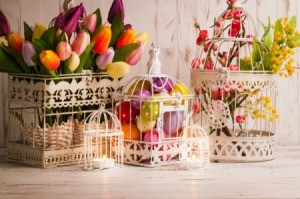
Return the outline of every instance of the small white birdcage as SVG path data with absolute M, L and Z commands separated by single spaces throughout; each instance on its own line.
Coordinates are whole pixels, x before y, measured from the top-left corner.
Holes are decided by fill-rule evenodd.
M 201 126 L 197 125 L 190 125 L 185 132 L 182 139 L 180 143 L 179 151 L 180 168 L 183 169 L 206 169 L 210 167 L 209 148 L 209 139 L 206 132 L 205 131 Z
M 112 113 L 106 110 L 102 105 L 99 110 L 94 112 L 88 116 L 84 123 L 83 130 L 84 128 L 84 170 L 91 170 L 95 169 L 102 170 L 107 169 L 118 168 L 122 167 L 123 163 L 123 133 L 121 129 L 121 124 L 117 117 Z
M 113 102 L 116 106 L 115 108 L 116 114 L 122 124 L 122 129 L 124 133 L 124 162 L 130 164 L 153 167 L 154 166 L 169 165 L 167 164 L 178 163 L 179 141 L 187 126 L 189 108 L 191 107 L 191 101 L 195 98 L 187 86 L 174 78 L 167 75 L 161 74 L 161 64 L 158 58 L 160 50 L 153 46 L 151 53 L 151 59 L 149 62 L 149 74 L 141 75 L 130 80 L 129 83 L 125 83 L 121 92 L 113 94 Z
M 205 36 L 203 30 L 197 41 L 200 45 L 197 55 L 192 64 L 191 79 L 191 86 L 195 91 L 201 104 L 201 111 L 198 122 L 209 132 L 211 152 L 210 156 L 212 160 L 249 161 L 261 161 L 273 159 L 275 156 L 275 138 L 276 122 L 273 121 L 279 117 L 279 115 L 276 109 L 277 103 L 277 75 L 274 74 L 275 68 L 271 64 L 270 55 L 267 54 L 269 47 L 263 43 L 254 38 L 256 34 L 255 26 L 251 17 L 242 7 L 242 4 L 237 1 L 233 4 L 229 4 L 229 6 L 214 23 L 214 29 L 213 38 L 209 39 Z

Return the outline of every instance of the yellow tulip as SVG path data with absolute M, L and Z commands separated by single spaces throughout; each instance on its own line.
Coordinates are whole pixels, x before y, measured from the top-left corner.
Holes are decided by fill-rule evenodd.
M 47 29 L 43 24 L 37 23 L 36 23 L 33 30 L 32 39 L 40 39 L 43 34 L 46 30 Z
M 140 41 L 145 45 L 147 44 L 150 38 L 150 33 L 146 32 L 141 33 L 137 34 L 134 38 L 134 43 L 138 43 L 136 42 Z
M 107 68 L 107 73 L 108 73 L 110 77 L 114 78 L 114 79 L 123 77 L 124 76 L 128 73 L 129 73 L 130 67 L 130 65 L 125 62 L 121 61 L 119 62 L 114 62 L 108 65 Z
M 6 39 L 2 37 L 0 37 L 0 45 L 1 45 L 4 44 L 2 45 L 8 46 L 8 43 Z

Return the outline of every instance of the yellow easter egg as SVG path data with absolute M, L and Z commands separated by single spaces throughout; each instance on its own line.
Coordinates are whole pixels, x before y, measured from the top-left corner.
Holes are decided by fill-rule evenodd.
M 130 67 L 130 65 L 125 62 L 121 61 L 120 62 L 116 62 L 110 63 L 107 67 L 107 72 L 109 76 L 115 79 L 120 78 L 124 76 L 128 73 L 129 73 Z
M 139 80 L 130 86 L 130 87 L 127 92 L 128 95 L 133 95 L 134 92 L 140 90 L 142 90 L 143 89 L 148 91 L 151 92 L 151 88 L 150 84 L 151 85 L 149 81 L 147 80 L 139 79 L 141 80 Z
M 174 85 L 172 91 L 170 92 L 171 96 L 173 93 L 178 93 L 182 95 L 189 95 L 189 90 L 187 86 L 182 83 L 178 83 Z
M 153 129 L 156 123 L 156 121 L 148 121 L 144 119 L 140 116 L 138 117 L 137 118 L 136 123 L 138 128 L 141 132 L 145 132 L 149 130 Z

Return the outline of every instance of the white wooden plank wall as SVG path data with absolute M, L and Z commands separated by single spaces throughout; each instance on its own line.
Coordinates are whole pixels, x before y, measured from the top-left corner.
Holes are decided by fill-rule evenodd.
M 157 44 L 161 49 L 161 60 L 164 67 L 162 72 L 175 76 L 187 84 L 189 84 L 189 64 L 196 53 L 196 47 L 195 42 L 197 35 L 197 31 L 192 27 L 196 18 L 203 28 L 209 28 L 217 14 L 222 12 L 226 6 L 226 0 L 217 0 L 213 1 L 203 0 L 123 0 L 126 12 L 125 22 L 130 22 L 137 32 L 146 31 L 151 32 L 151 41 Z M 293 78 L 280 80 L 278 103 L 281 116 L 278 127 L 278 140 L 281 145 L 300 145 L 300 86 L 299 71 Z M 33 26 L 35 22 L 40 22 L 47 25 L 51 19 L 59 13 L 63 0 L 0 0 L 0 7 L 6 14 L 10 21 L 13 30 L 23 34 L 23 20 Z M 300 28 L 300 2 L 296 0 L 249 0 L 245 7 L 251 14 L 254 19 L 258 18 L 266 22 L 268 15 L 274 21 L 277 17 L 298 15 L 298 28 Z M 7 75 L 0 74 L 0 147 L 5 146 L 6 133 L 8 128 L 7 119 Z M 103 18 L 105 21 L 112 0 L 76 0 L 77 3 L 83 2 L 89 14 L 97 8 L 101 9 Z M 140 64 L 131 68 L 130 77 L 146 72 L 146 65 L 149 55 L 144 52 L 143 59 Z M 300 51 L 298 51 L 297 65 L 299 66 L 300 61 L 299 57 Z M 148 45 L 145 50 L 146 53 L 151 45 Z M 257 32 L 261 33 L 260 28 Z

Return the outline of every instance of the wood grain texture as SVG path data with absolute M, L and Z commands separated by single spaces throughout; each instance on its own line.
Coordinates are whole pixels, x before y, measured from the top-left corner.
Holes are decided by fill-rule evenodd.
M 193 27 L 193 23 L 197 20 L 203 28 L 209 28 L 215 19 L 227 6 L 225 0 L 216 0 L 212 1 L 202 0 L 123 0 L 126 12 L 125 23 L 131 23 L 137 33 L 144 31 L 150 32 L 151 36 L 150 42 L 145 48 L 145 52 L 140 63 L 131 67 L 131 71 L 127 78 L 130 78 L 139 74 L 146 73 L 147 69 L 146 65 L 149 57 L 148 51 L 152 42 L 161 47 L 161 60 L 163 67 L 163 72 L 176 77 L 185 83 L 189 85 L 189 66 L 197 50 L 195 43 L 197 32 Z M 300 88 L 299 71 L 292 79 L 280 79 L 278 103 L 281 117 L 278 123 L 278 143 L 285 145 L 300 145 Z M 61 11 L 61 6 L 64 0 L 54 0 L 50 1 L 42 0 L 0 0 L 0 8 L 5 12 L 11 23 L 12 29 L 17 32 L 23 35 L 23 20 L 27 21 L 30 25 L 34 26 L 35 22 L 40 22 L 45 25 Z M 251 0 L 246 3 L 244 7 L 251 14 L 255 21 L 258 17 L 264 23 L 270 15 L 272 22 L 278 17 L 288 15 L 297 15 L 299 22 L 300 12 L 300 2 L 297 0 L 275 0 L 271 2 L 270 0 Z M 4 147 L 4 137 L 7 137 L 5 133 L 8 127 L 7 114 L 7 75 L 0 75 L 0 84 L 1 90 L 0 99 L 0 147 Z M 113 0 L 74 0 L 78 4 L 83 1 L 88 14 L 97 8 L 101 9 L 103 19 L 105 22 L 108 11 Z M 297 64 L 299 67 L 300 53 L 298 49 Z M 257 28 L 260 36 L 262 33 L 261 28 Z
M 300 184 L 300 147 L 280 147 L 277 153 L 277 158 L 272 161 L 257 163 L 212 163 L 211 168 L 205 171 L 198 170 L 186 171 L 179 170 L 177 165 L 155 168 L 147 168 L 124 165 L 123 169 L 117 171 L 91 172 L 84 171 L 77 166 L 73 166 L 49 169 L 39 169 L 2 161 L 0 151 L 0 198 L 10 199 L 14 199 L 18 198 L 27 199 L 39 198 L 44 199 L 48 198 L 65 199 L 99 198 L 116 199 L 164 199 L 169 198 L 180 199 L 184 199 L 188 198 L 193 199 L 232 199 L 236 198 L 267 199 L 286 199 L 299 198 L 300 192 L 299 188 Z

